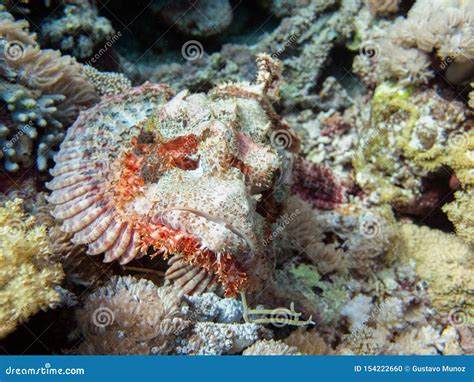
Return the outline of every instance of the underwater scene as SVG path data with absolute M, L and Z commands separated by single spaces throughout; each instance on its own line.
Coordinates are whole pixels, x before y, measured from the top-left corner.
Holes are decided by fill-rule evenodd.
M 0 0 L 0 355 L 473 355 L 474 351 L 474 0 Z

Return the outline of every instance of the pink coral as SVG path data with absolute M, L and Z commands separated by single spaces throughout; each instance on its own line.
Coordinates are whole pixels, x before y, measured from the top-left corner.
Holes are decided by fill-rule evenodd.
M 313 207 L 327 210 L 331 210 L 337 208 L 341 204 L 346 201 L 348 189 L 346 182 L 342 182 L 338 180 L 329 168 L 317 164 L 300 157 L 295 161 L 293 169 L 293 177 L 292 192 L 311 204 Z

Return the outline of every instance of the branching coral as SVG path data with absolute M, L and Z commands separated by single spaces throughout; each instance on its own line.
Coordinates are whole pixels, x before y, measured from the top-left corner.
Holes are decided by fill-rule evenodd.
M 22 167 L 30 167 L 35 161 L 39 170 L 47 170 L 48 159 L 52 156 L 52 152 L 63 139 L 65 127 L 74 120 L 80 109 L 91 105 L 96 99 L 97 95 L 92 85 L 82 73 L 82 67 L 70 56 L 62 56 L 58 51 L 40 49 L 36 43 L 34 35 L 28 32 L 28 24 L 24 21 L 15 21 L 8 13 L 4 12 L 0 18 L 0 60 L 2 64 L 0 71 L 0 101 L 3 107 L 0 117 L 0 158 L 4 158 L 5 170 L 13 172 L 17 171 Z
M 40 310 L 45 310 L 49 307 L 54 307 L 61 302 L 60 284 L 63 278 L 62 266 L 54 260 L 50 252 L 50 245 L 45 225 L 37 224 L 34 217 L 26 215 L 22 208 L 22 202 L 19 198 L 12 201 L 7 201 L 0 209 L 0 338 L 5 336 L 12 331 L 18 325 Z
M 158 287 L 148 280 L 139 280 L 129 277 L 114 277 L 105 285 L 87 297 L 82 308 L 77 313 L 79 328 L 84 340 L 76 351 L 81 354 L 223 354 L 230 354 L 239 352 L 253 343 L 264 333 L 256 324 L 221 323 L 209 321 L 198 322 L 202 319 L 219 319 L 219 315 L 209 315 L 209 309 L 204 315 L 202 305 L 196 300 L 188 305 L 179 289 L 171 287 Z M 213 301 L 220 299 L 214 295 Z

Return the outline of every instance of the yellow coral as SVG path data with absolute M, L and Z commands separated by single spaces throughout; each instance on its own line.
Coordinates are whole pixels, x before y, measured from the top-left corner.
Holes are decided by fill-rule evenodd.
M 472 244 L 474 243 L 474 190 L 465 191 L 457 191 L 455 194 L 455 201 L 448 204 L 443 207 L 443 211 L 447 213 L 449 219 L 455 226 L 457 235 L 461 237 L 466 242 Z
M 14 330 L 18 323 L 22 322 L 40 310 L 53 306 L 60 302 L 60 293 L 55 289 L 61 282 L 63 278 L 63 272 L 60 265 L 52 261 L 49 249 L 49 242 L 46 227 L 36 223 L 35 218 L 26 214 L 23 209 L 21 199 L 17 199 L 5 203 L 4 207 L 0 207 L 0 339 Z
M 417 274 L 429 283 L 428 292 L 432 305 L 441 313 L 448 314 L 455 309 L 460 309 L 469 317 L 473 317 L 474 302 L 473 295 L 468 292 L 472 289 L 472 280 L 474 280 L 474 261 L 471 248 L 458 237 L 424 226 L 420 227 L 411 223 L 403 223 L 400 227 L 400 244 L 397 253 L 402 260 L 408 261 L 415 260 Z
M 449 219 L 454 225 L 456 229 L 456 233 L 467 243 L 474 244 L 474 179 L 473 175 L 474 169 L 474 130 L 471 131 L 459 137 L 461 138 L 453 143 L 448 151 L 444 162 L 454 170 L 457 178 L 461 183 L 463 188 L 455 193 L 455 201 L 448 204 L 443 207 L 443 211 L 447 213 Z

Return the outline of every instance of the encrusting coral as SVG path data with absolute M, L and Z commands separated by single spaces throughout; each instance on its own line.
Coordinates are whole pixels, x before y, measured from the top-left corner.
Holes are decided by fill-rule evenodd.
M 41 310 L 45 310 L 49 307 L 54 307 L 61 302 L 61 290 L 60 286 L 64 276 L 62 268 L 60 264 L 51 253 L 50 243 L 48 238 L 46 226 L 39 224 L 33 216 L 24 213 L 21 199 L 16 199 L 12 201 L 7 201 L 0 205 L 0 330 L 0 338 L 4 337 L 15 329 L 18 324 L 24 322 L 31 316 Z
M 56 165 L 51 173 L 55 178 L 46 186 L 53 191 L 48 201 L 57 205 L 52 214 L 63 221 L 62 230 L 76 234 L 72 241 L 89 245 L 89 254 L 105 253 L 106 263 L 118 259 L 123 264 L 146 254 L 150 247 L 155 254 L 179 254 L 186 264 L 198 267 L 176 270 L 175 277 L 188 280 L 184 288 L 188 291 L 203 291 L 211 282 L 218 281 L 224 285 L 227 295 L 234 295 L 245 288 L 258 289 L 273 266 L 270 254 L 264 256 L 263 238 L 275 216 L 260 214 L 256 211 L 262 192 L 266 193 L 265 203 L 272 202 L 271 192 L 278 174 L 283 172 L 283 154 L 274 147 L 268 136 L 274 131 L 288 135 L 287 127 L 270 106 L 269 98 L 276 95 L 276 83 L 279 79 L 278 65 L 266 54 L 258 58 L 257 83 L 223 84 L 206 94 L 191 94 L 185 90 L 176 95 L 167 86 L 146 84 L 105 99 L 95 107 L 81 114 L 69 131 L 60 151 L 55 157 Z
M 4 158 L 4 166 L 7 171 L 14 172 L 23 167 L 29 167 L 36 162 L 38 169 L 47 170 L 48 161 L 54 150 L 64 137 L 65 128 L 73 121 L 81 109 L 92 105 L 97 100 L 97 95 L 92 85 L 82 73 L 82 66 L 71 57 L 62 55 L 57 51 L 40 49 L 33 34 L 28 32 L 28 23 L 24 21 L 15 21 L 11 15 L 3 11 L 0 15 L 0 60 L 2 64 L 0 70 L 0 101 L 3 106 L 0 115 L 0 158 Z
M 131 277 L 113 277 L 107 284 L 88 296 L 84 302 L 84 306 L 77 311 L 79 330 L 83 340 L 79 347 L 73 351 L 82 354 L 185 354 L 203 354 L 213 355 L 238 353 L 265 335 L 265 330 L 258 325 L 249 323 L 239 324 L 241 307 L 227 304 L 227 313 L 238 321 L 224 323 L 217 321 L 223 315 L 211 314 L 209 310 L 203 310 L 202 305 L 195 298 L 194 302 L 187 302 L 179 288 L 169 286 L 158 287 L 148 280 L 138 280 Z M 211 300 L 223 301 L 213 294 Z M 235 311 L 230 314 L 229 309 Z M 210 321 L 199 321 L 203 319 Z
M 370 200 L 375 203 L 388 202 L 398 208 L 405 208 L 412 206 L 424 207 L 424 211 L 429 210 L 432 206 L 423 206 L 424 179 L 429 174 L 449 165 L 456 173 L 470 165 L 465 152 L 454 155 L 446 155 L 466 148 L 464 144 L 456 145 L 465 139 L 466 131 L 470 130 L 472 125 L 468 112 L 462 103 L 456 100 L 448 101 L 439 96 L 433 89 L 418 91 L 397 84 L 383 83 L 375 91 L 371 104 L 359 106 L 361 119 L 356 122 L 359 130 L 359 141 L 357 153 L 353 161 L 357 182 L 369 196 Z M 367 121 L 363 116 L 369 107 Z M 440 201 L 436 199 L 431 204 L 435 205 Z

